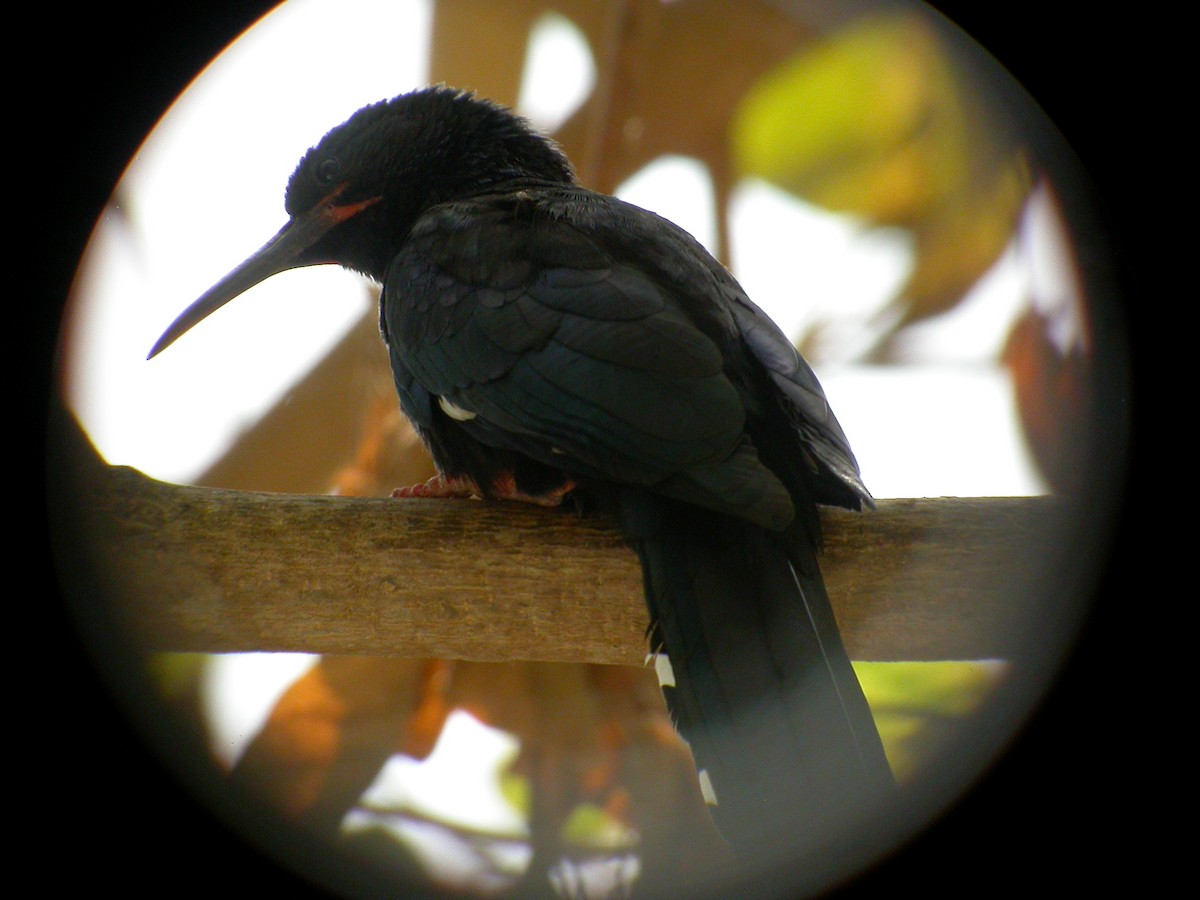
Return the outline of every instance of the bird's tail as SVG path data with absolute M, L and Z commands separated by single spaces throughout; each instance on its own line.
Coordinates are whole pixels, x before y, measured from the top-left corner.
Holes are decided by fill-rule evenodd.
M 692 747 L 705 797 L 724 836 L 738 849 L 758 852 L 777 840 L 791 848 L 831 840 L 886 795 L 893 781 L 870 710 L 843 646 L 817 564 L 814 542 L 798 528 L 774 534 L 746 522 L 638 492 L 623 501 L 622 522 L 642 561 L 655 667 L 677 729 Z

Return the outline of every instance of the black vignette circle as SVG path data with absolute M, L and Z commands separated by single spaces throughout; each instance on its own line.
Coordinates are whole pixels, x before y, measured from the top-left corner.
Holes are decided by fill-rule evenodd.
M 878 896 L 885 890 L 922 888 L 933 897 L 960 887 L 963 870 L 997 892 L 1068 877 L 1076 887 L 1113 883 L 1113 860 L 1129 859 L 1125 879 L 1147 878 L 1125 844 L 1131 824 L 1113 828 L 1135 772 L 1146 760 L 1130 750 L 1147 716 L 1130 696 L 1128 672 L 1157 657 L 1155 638 L 1121 602 L 1135 560 L 1115 549 L 1136 547 L 1138 510 L 1131 510 L 1134 482 L 1106 564 L 1097 600 L 1057 683 L 1002 759 L 967 796 L 926 832 L 834 895 Z M 162 8 L 150 19 L 118 24 L 107 9 L 84 7 L 68 24 L 34 12 L 29 34 L 39 36 L 41 57 L 53 65 L 64 87 L 22 88 L 17 121 L 39 172 L 17 196 L 18 223 L 38 237 L 33 261 L 17 259 L 26 288 L 14 298 L 22 340 L 17 365 L 35 377 L 18 398 L 19 411 L 35 438 L 32 465 L 45 465 L 43 441 L 59 315 L 78 261 L 97 215 L 126 163 L 159 116 L 199 70 L 270 6 L 219 1 L 204 8 Z M 13 685 L 32 706 L 33 733 L 48 751 L 33 753 L 44 767 L 36 792 L 37 834 L 56 849 L 58 884 L 75 887 L 119 877 L 129 887 L 154 887 L 161 867 L 187 873 L 188 883 L 202 890 L 230 886 L 312 890 L 241 843 L 176 784 L 125 721 L 65 617 L 47 555 L 36 557 L 35 590 L 21 598 L 50 620 L 31 644 L 46 672 L 41 683 Z M 1152 238 L 1144 226 L 1152 212 L 1144 186 L 1157 164 L 1150 108 L 1136 101 L 1151 94 L 1140 55 L 1157 44 L 1157 22 L 1131 15 L 1068 17 L 1028 0 L 1000 4 L 936 3 L 936 7 L 999 59 L 1047 112 L 1081 159 L 1102 200 L 1126 297 L 1154 300 L 1145 280 Z M 103 776 L 59 794 L 64 764 L 86 752 Z M 1141 355 L 1146 304 L 1138 301 L 1124 309 L 1134 360 Z M 66 823 L 60 795 L 95 824 L 84 844 Z M 1109 712 L 1117 702 L 1135 706 L 1124 734 L 1115 733 Z M 1031 828 L 1016 844 L 1007 829 L 1015 810 Z M 1056 816 L 1028 817 L 1053 793 Z M 18 505 L 45 515 L 38 483 L 32 503 Z M 31 531 L 39 542 L 50 528 L 48 518 Z M 1139 440 L 1135 437 L 1129 470 L 1136 473 Z M 81 865 L 66 865 L 87 846 Z

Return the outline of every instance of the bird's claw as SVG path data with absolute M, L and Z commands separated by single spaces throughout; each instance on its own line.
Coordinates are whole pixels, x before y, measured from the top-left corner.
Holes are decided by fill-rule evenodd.
M 576 482 L 566 478 L 561 484 L 543 493 L 535 494 L 529 494 L 522 491 L 517 487 L 515 477 L 510 473 L 494 479 L 491 495 L 497 499 L 512 500 L 545 507 L 557 507 L 563 502 L 563 498 L 577 487 Z
M 488 492 L 481 491 L 472 479 L 465 477 L 449 477 L 439 474 L 422 483 L 394 489 L 389 496 L 396 498 L 442 499 L 447 498 L 476 498 L 486 496 L 495 499 L 517 501 L 545 507 L 557 507 L 563 502 L 563 498 L 577 487 L 574 481 L 568 480 L 545 493 L 529 494 L 522 491 L 517 487 L 515 478 L 510 474 L 497 477 Z
M 447 478 L 439 473 L 423 483 L 397 488 L 391 492 L 391 498 L 412 498 L 431 499 L 456 498 L 460 499 L 482 496 L 473 481 L 467 478 Z

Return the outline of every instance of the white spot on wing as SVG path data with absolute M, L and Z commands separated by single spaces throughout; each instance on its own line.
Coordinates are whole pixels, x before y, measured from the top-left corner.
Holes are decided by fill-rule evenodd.
M 698 769 L 698 776 L 703 797 L 706 804 L 710 806 L 714 806 L 718 805 L 718 801 L 715 790 L 706 769 Z
M 438 405 L 449 417 L 457 421 L 468 421 L 475 418 L 477 414 L 458 406 L 443 396 L 438 396 Z
M 675 687 L 676 683 L 673 670 L 668 655 L 661 653 L 653 654 L 654 664 L 660 687 Z

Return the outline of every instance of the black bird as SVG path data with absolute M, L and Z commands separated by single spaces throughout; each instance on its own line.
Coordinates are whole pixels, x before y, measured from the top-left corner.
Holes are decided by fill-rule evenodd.
M 685 231 L 652 213 L 580 186 L 562 150 L 509 109 L 440 85 L 362 108 L 305 154 L 287 184 L 285 207 L 291 219 L 275 237 L 186 310 L 153 346 L 152 357 L 224 303 L 275 272 L 335 262 L 382 284 L 380 322 L 403 409 L 428 446 L 442 477 L 407 493 L 516 498 L 554 506 L 568 494 L 611 511 L 642 561 L 653 658 L 673 720 L 693 751 L 706 798 L 726 839 L 745 852 L 831 840 L 886 797 L 893 781 L 874 722 L 841 641 L 818 567 L 819 503 L 856 509 L 873 504 L 848 443 L 809 365 L 727 271 Z

